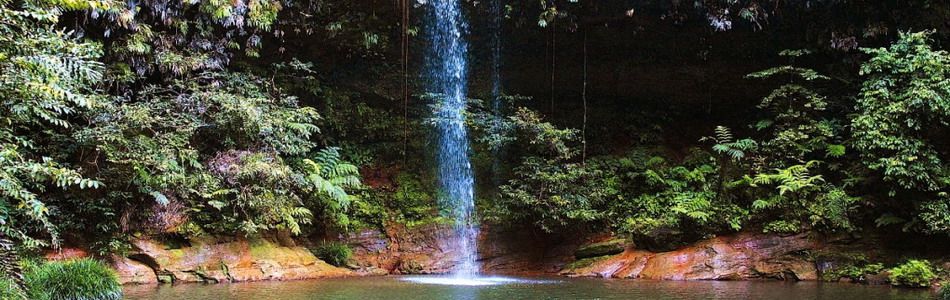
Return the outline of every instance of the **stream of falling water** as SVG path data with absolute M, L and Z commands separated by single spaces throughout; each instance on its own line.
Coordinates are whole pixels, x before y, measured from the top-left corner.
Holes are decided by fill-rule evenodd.
M 453 276 L 465 278 L 473 278 L 478 274 L 477 255 L 477 238 L 478 230 L 474 204 L 474 178 L 468 154 L 469 144 L 465 124 L 467 65 L 467 45 L 463 37 L 466 30 L 466 23 L 458 0 L 431 0 L 432 7 L 428 21 L 429 50 L 426 58 L 428 62 L 427 71 L 428 92 L 437 96 L 435 107 L 435 115 L 438 144 L 437 148 L 438 178 L 440 186 L 440 203 L 454 221 L 454 233 L 445 244 L 456 246 L 460 255 L 459 260 L 453 271 Z

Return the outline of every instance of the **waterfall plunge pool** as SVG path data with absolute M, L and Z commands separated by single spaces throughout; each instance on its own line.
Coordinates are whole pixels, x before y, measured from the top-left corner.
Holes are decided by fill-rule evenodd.
M 234 283 L 230 284 L 198 284 L 125 286 L 125 299 L 157 300 L 162 299 L 191 300 L 233 299 L 242 300 L 374 299 L 396 300 L 401 299 L 569 299 L 678 299 L 773 299 L 777 300 L 808 299 L 829 299 L 833 300 L 854 299 L 868 300 L 879 299 L 932 299 L 933 295 L 930 290 L 901 289 L 884 286 L 873 286 L 845 283 L 791 282 L 769 281 L 663 281 L 550 277 L 484 277 L 489 278 L 500 278 L 493 284 L 482 285 L 448 284 L 435 284 L 431 282 L 453 278 L 438 276 L 383 276 L 375 277 L 340 278 L 302 281 Z
M 555 283 L 558 281 L 552 280 L 546 280 L 511 277 L 491 276 L 477 276 L 473 277 L 461 276 L 402 276 L 401 279 L 405 281 L 423 284 L 466 286 L 483 286 L 520 283 L 523 284 L 536 284 Z

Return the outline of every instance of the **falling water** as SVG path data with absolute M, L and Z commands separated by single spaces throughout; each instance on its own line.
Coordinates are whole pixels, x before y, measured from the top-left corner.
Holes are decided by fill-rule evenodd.
M 474 277 L 478 272 L 476 261 L 478 227 L 475 218 L 473 173 L 468 155 L 469 145 L 464 119 L 466 100 L 467 45 L 463 38 L 466 27 L 458 0 L 433 0 L 428 25 L 429 50 L 427 59 L 428 63 L 428 92 L 437 96 L 435 116 L 438 139 L 437 157 L 438 163 L 438 175 L 441 191 L 440 202 L 449 213 L 449 217 L 455 220 L 454 232 L 447 244 L 455 245 L 460 253 L 459 262 L 453 270 L 454 275 L 458 277 Z

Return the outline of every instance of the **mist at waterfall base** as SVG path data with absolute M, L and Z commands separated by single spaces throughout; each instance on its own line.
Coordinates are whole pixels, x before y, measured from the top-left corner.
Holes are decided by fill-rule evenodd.
M 447 244 L 457 246 L 458 261 L 449 276 L 407 276 L 405 280 L 418 283 L 469 286 L 482 286 L 524 281 L 519 279 L 500 277 L 480 277 L 477 261 L 477 237 L 479 232 L 474 203 L 474 177 L 468 153 L 469 149 L 468 137 L 465 126 L 467 64 L 468 46 L 464 38 L 467 26 L 458 0 L 433 0 L 426 21 L 427 36 L 429 43 L 425 78 L 427 93 L 435 95 L 434 112 L 434 120 L 437 139 L 437 150 L 436 155 L 438 182 L 440 186 L 440 204 L 454 222 L 454 229 L 451 235 L 442 238 L 449 239 Z

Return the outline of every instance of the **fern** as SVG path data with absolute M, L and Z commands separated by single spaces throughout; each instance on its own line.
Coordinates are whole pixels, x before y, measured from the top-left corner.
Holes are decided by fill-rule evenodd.
M 351 195 L 346 191 L 360 188 L 361 184 L 358 168 L 354 165 L 344 162 L 338 148 L 324 148 L 317 152 L 309 159 L 302 159 L 303 169 L 310 193 L 315 200 L 338 220 L 345 223 L 346 218 L 344 213 L 348 210 L 353 200 Z
M 746 153 L 758 149 L 758 143 L 751 139 L 745 139 L 735 140 L 729 128 L 722 126 L 717 126 L 715 129 L 715 135 L 712 137 L 705 137 L 700 140 L 703 141 L 712 141 L 715 143 L 712 148 L 714 152 L 728 156 L 734 161 L 739 161 L 746 157 Z

